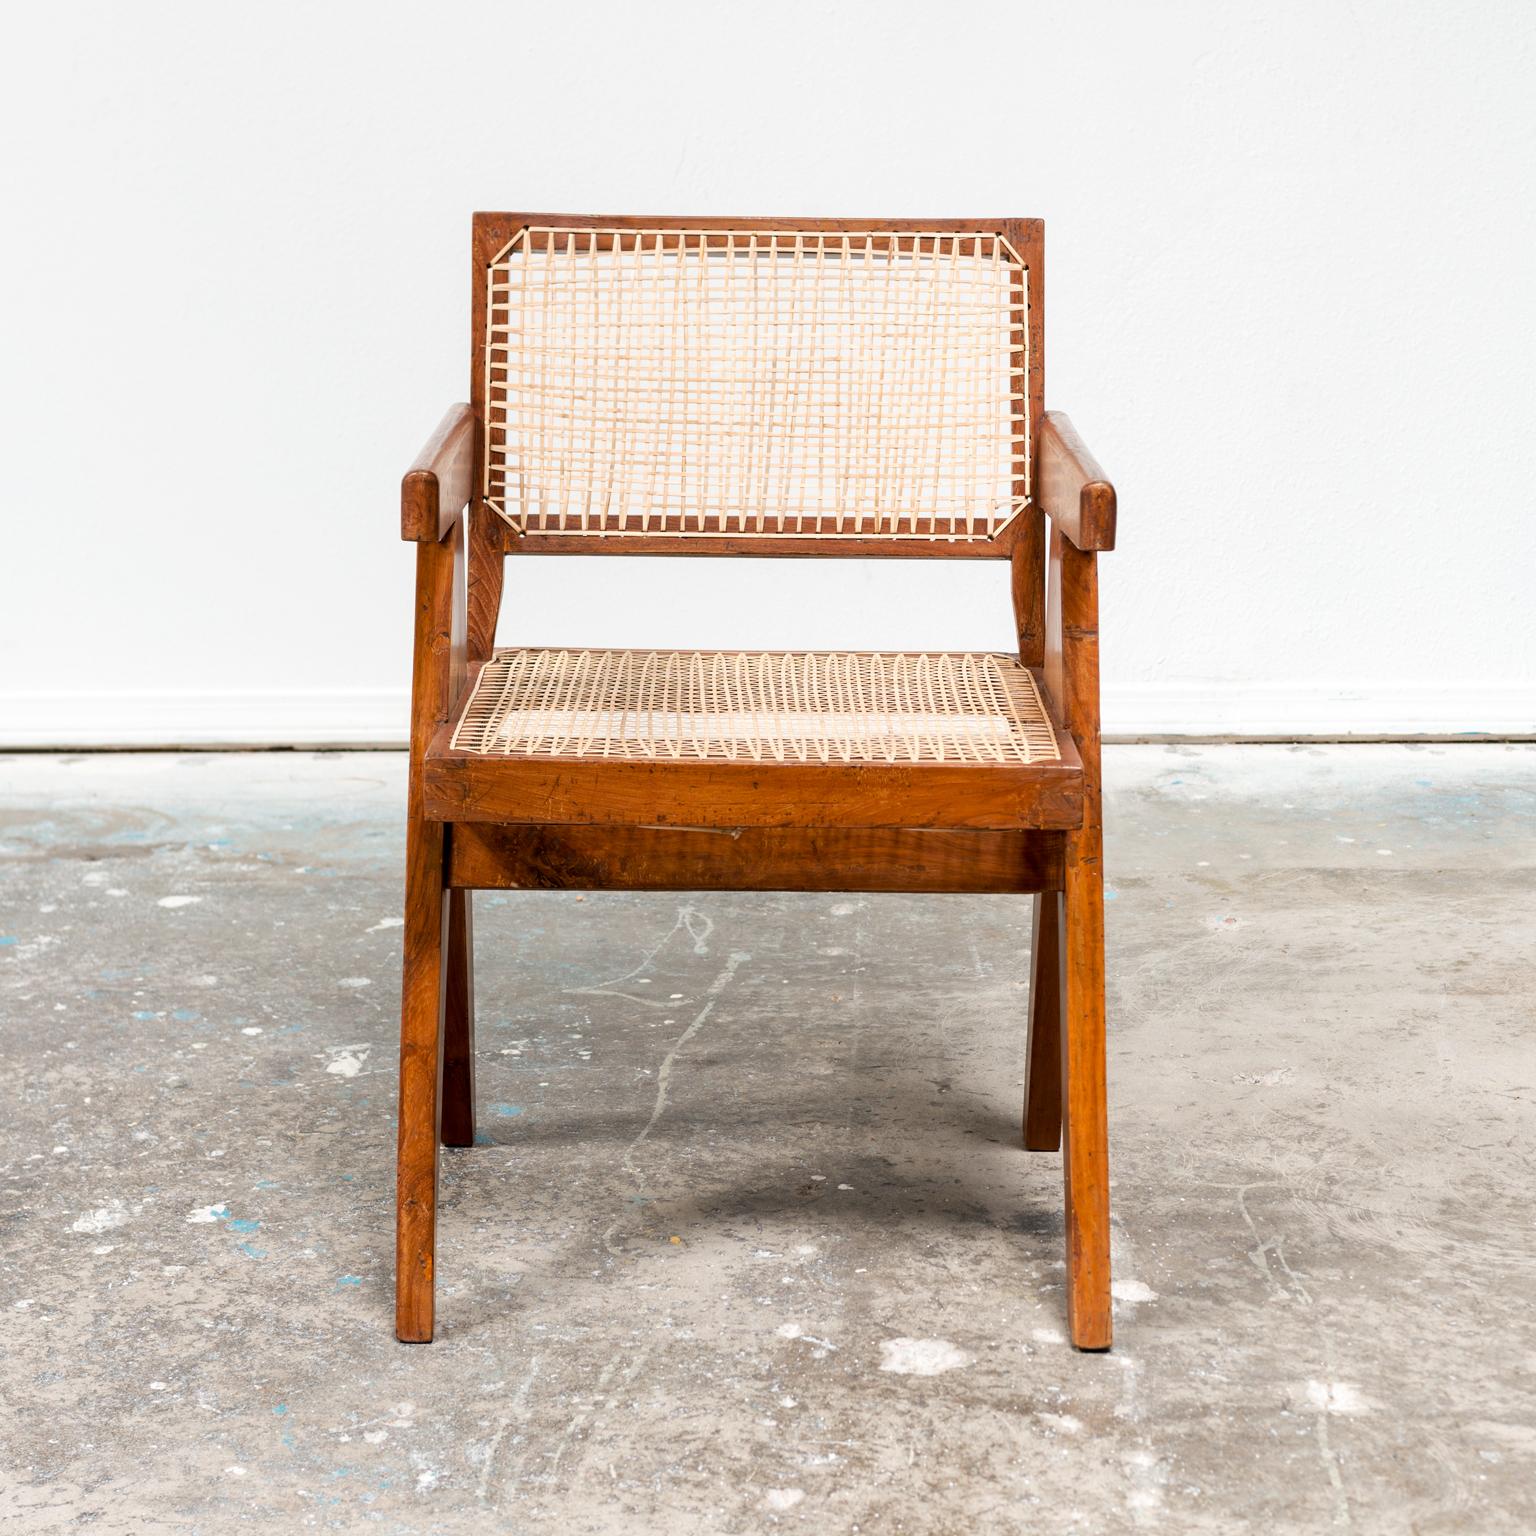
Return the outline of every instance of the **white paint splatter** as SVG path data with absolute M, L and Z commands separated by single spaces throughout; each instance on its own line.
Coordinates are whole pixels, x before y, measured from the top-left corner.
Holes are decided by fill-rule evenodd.
M 362 1437 L 366 1443 L 376 1445 L 384 1443 L 388 1438 L 388 1431 L 383 1429 L 366 1431 Z
M 801 1503 L 805 1497 L 804 1490 L 799 1488 L 773 1488 L 765 1491 L 763 1501 L 764 1507 L 773 1512 L 786 1512 Z
M 799 1323 L 790 1322 L 780 1325 L 776 1330 L 776 1336 L 786 1340 L 799 1340 L 816 1347 L 812 1358 L 824 1358 L 826 1352 L 837 1352 L 838 1347 L 825 1339 L 805 1332 Z
M 404 919 L 400 917 L 385 917 L 364 932 L 371 933 L 396 928 L 403 927 Z
M 1036 1414 L 1037 1419 L 1052 1429 L 1061 1433 L 1074 1435 L 1080 1433 L 1083 1427 L 1081 1421 L 1074 1416 L 1041 1411 Z
M 1371 1411 L 1371 1405 L 1355 1384 L 1344 1382 L 1330 1382 L 1318 1380 L 1308 1380 L 1305 1385 L 1305 1396 L 1307 1404 L 1314 1409 L 1322 1412 L 1342 1414 L 1363 1414 Z
M 1065 1337 L 1059 1330 L 1048 1328 L 1037 1328 L 1032 1331 L 1032 1338 L 1036 1343 L 1047 1344 L 1061 1344 L 1065 1342 Z
M 188 1213 L 184 1219 L 187 1224 L 211 1224 L 222 1221 L 228 1217 L 229 1211 L 226 1204 L 220 1203 L 197 1208 Z
M 261 1026 L 250 1026 L 242 1029 L 242 1034 L 246 1036 L 256 1036 L 264 1032 Z
M 943 1339 L 922 1339 L 896 1338 L 881 1343 L 881 1371 L 908 1375 L 933 1376 L 974 1363 L 974 1355 Z
M 162 908 L 177 909 L 190 905 L 199 903 L 203 900 L 200 896 L 184 895 L 173 895 L 160 898 L 157 904 Z
M 1294 1072 L 1291 1067 L 1286 1066 L 1262 1072 L 1246 1072 L 1234 1074 L 1232 1080 L 1239 1083 L 1261 1086 L 1277 1086 L 1290 1084 L 1294 1079 Z
M 1159 1295 L 1144 1283 L 1136 1280 L 1114 1281 L 1110 1289 L 1115 1300 L 1132 1304 L 1156 1301 Z
M 357 1076 L 370 1053 L 370 1047 L 355 1046 L 333 1050 L 325 1070 L 331 1074 L 346 1078 L 351 1078 Z
M 359 989 L 372 985 L 371 978 L 363 977 L 349 977 L 340 979 L 338 984 L 343 987 L 353 989 Z
M 72 1232 L 96 1235 L 126 1224 L 129 1218 L 128 1210 L 120 1199 L 113 1199 L 107 1205 L 83 1214 L 71 1224 Z

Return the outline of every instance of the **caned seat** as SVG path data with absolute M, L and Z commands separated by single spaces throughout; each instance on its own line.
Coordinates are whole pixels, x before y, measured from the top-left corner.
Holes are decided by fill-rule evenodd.
M 482 669 L 450 739 L 454 751 L 484 755 L 594 758 L 612 760 L 814 763 L 1057 763 L 1062 755 L 1035 678 L 1016 658 L 1001 654 L 497 649 Z
M 1009 827 L 1074 825 L 1081 814 L 1081 771 L 1070 737 L 1051 720 L 1035 673 L 1013 656 L 982 653 L 734 652 L 497 648 L 482 666 L 456 718 L 439 734 L 426 763 L 428 814 L 447 820 L 545 820 L 639 824 L 778 825 L 802 816 L 813 801 L 821 824 L 851 826 Z

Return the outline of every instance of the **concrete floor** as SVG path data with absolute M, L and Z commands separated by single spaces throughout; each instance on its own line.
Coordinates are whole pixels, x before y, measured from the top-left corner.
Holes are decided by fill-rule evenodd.
M 479 896 L 481 1148 L 444 1154 L 439 1343 L 406 1348 L 391 1339 L 392 1175 L 403 763 L 395 754 L 0 758 L 0 1278 L 0 1532 L 857 1532 L 1528 1532 L 1536 1527 L 1536 900 L 1536 748 L 1118 748 L 1109 752 L 1111 1056 L 1118 1349 L 1079 1357 L 1064 1343 L 1059 1160 L 1017 1147 L 1030 903 L 1019 898 Z

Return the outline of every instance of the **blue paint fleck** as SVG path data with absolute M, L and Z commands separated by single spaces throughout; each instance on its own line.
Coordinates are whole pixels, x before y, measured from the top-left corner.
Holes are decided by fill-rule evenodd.
M 7 947 L 17 945 L 19 941 L 16 936 L 8 935 L 0 935 L 0 947 Z
M 253 1259 L 261 1260 L 267 1258 L 267 1251 L 257 1250 L 249 1243 L 243 1243 L 239 1245 L 239 1250 L 247 1256 Z
M 1106 885 L 1103 889 L 1103 899 L 1106 901 L 1112 901 L 1118 899 L 1119 892 L 1114 888 Z
M 173 1010 L 171 1015 L 172 1019 L 179 1022 L 197 1022 L 201 1017 L 196 1011 L 184 1008 Z
M 362 1286 L 362 1277 L 350 1274 L 339 1277 L 336 1282 L 337 1286 Z
M 251 1233 L 259 1229 L 261 1224 L 258 1219 L 246 1218 L 232 1218 L 225 1223 L 227 1229 L 240 1233 Z
M 154 1011 L 144 1010 L 137 1010 L 132 1014 L 133 1020 L 144 1022 L 153 1021 L 157 1016 Z
M 482 1130 L 476 1132 L 474 1139 L 474 1145 L 479 1146 L 489 1146 L 494 1144 L 488 1133 Z
M 523 1106 L 506 1103 L 496 1103 L 489 1106 L 490 1113 L 499 1117 L 509 1118 L 520 1115 L 524 1112 Z
M 288 1406 L 284 1403 L 279 1403 L 272 1408 L 273 1415 L 281 1417 L 287 1415 L 288 1411 Z

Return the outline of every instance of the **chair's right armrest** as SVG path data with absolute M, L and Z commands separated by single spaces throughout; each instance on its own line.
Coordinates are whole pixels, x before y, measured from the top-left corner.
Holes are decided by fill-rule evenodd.
M 1039 504 L 1068 540 L 1080 551 L 1106 551 L 1114 549 L 1117 507 L 1115 490 L 1065 414 L 1054 411 L 1045 413 L 1040 456 Z
M 401 488 L 401 531 L 403 540 L 430 543 L 444 539 L 471 497 L 473 484 L 474 420 L 469 404 L 452 405 L 403 478 Z

